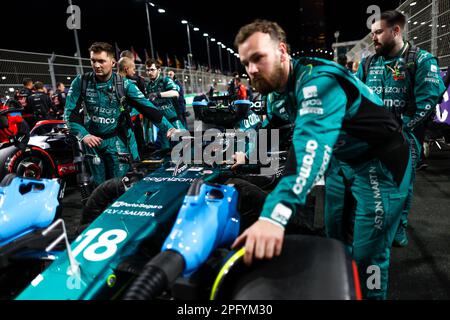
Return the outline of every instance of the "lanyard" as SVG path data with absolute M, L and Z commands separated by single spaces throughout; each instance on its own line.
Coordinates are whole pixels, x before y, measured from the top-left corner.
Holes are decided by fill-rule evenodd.
M 386 65 L 387 68 L 391 70 L 394 81 L 404 80 L 405 78 L 405 77 L 404 73 L 401 73 L 398 64 L 399 60 L 397 59 L 394 67 L 389 66 L 391 65 Z M 400 54 L 396 56 L 402 57 L 408 48 L 409 47 L 409 43 L 406 43 L 402 49 Z

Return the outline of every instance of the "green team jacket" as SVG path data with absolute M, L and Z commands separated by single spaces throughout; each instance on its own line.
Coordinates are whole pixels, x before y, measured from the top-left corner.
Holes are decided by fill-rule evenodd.
M 437 61 L 433 55 L 423 50 L 419 50 L 415 63 L 416 65 L 415 78 L 413 82 L 410 78 L 406 66 L 406 62 L 401 53 L 407 49 L 408 43 L 393 57 L 387 57 L 375 55 L 370 64 L 366 77 L 365 83 L 383 100 L 385 108 L 395 114 L 402 122 L 404 127 L 408 130 L 412 130 L 426 118 L 434 109 L 440 97 L 445 90 L 443 82 L 441 78 Z M 359 79 L 363 80 L 365 59 L 362 60 L 356 75 Z M 410 102 L 410 90 L 414 90 L 415 101 Z
M 279 128 L 283 127 L 287 128 L 283 130 L 279 130 L 279 148 L 283 150 L 288 147 L 289 141 L 291 137 L 291 127 L 288 126 L 291 125 L 291 121 L 289 115 L 286 110 L 285 106 L 285 102 L 282 94 L 276 92 L 272 92 L 263 98 L 265 100 L 267 109 L 266 113 L 266 117 L 262 123 L 262 128 L 269 130 L 273 128 Z
M 332 155 L 342 161 L 349 163 L 359 159 L 375 146 L 381 146 L 391 140 L 393 135 L 398 135 L 404 141 L 400 126 L 392 114 L 383 109 L 383 104 L 380 98 L 358 79 L 344 68 L 330 61 L 313 58 L 303 58 L 299 60 L 292 60 L 286 91 L 268 95 L 267 104 L 270 119 L 275 115 L 284 121 L 296 124 L 293 132 L 291 153 L 284 176 L 273 191 L 268 195 L 259 219 L 267 219 L 282 226 L 286 225 L 291 215 L 295 213 L 297 207 L 304 206 L 307 195 L 316 182 L 324 175 Z M 401 150 L 403 158 L 409 159 L 409 149 Z M 279 207 L 279 203 L 289 208 L 291 213 Z
M 67 122 L 70 132 L 76 136 L 81 140 L 89 134 L 103 136 L 115 132 L 121 111 L 120 103 L 117 98 L 113 82 L 114 74 L 108 81 L 101 83 L 94 81 L 89 81 L 86 90 L 86 96 L 84 100 L 86 107 L 87 116 L 84 121 L 80 121 L 80 108 L 77 104 L 81 93 L 81 77 L 79 74 L 73 81 L 69 90 L 66 101 L 64 118 Z M 161 130 L 165 132 L 173 127 L 166 118 L 162 117 L 160 113 L 156 108 L 129 79 L 123 78 L 124 88 L 124 92 L 128 103 L 132 106 L 139 106 L 144 116 L 149 117 Z
M 171 78 L 160 75 L 160 76 L 153 81 L 149 81 L 146 88 L 147 94 L 154 93 L 159 93 L 168 91 L 173 90 L 179 92 L 179 88 Z M 154 103 L 161 112 L 169 121 L 173 122 L 177 117 L 177 113 L 175 105 L 177 98 L 155 98 Z

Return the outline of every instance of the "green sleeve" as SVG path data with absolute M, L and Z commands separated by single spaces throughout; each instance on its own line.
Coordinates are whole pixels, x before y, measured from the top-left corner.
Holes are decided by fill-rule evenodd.
M 329 164 L 333 147 L 339 135 L 345 113 L 347 99 L 345 93 L 335 78 L 327 75 L 321 75 L 310 80 L 302 87 L 296 89 L 297 114 L 293 136 L 293 149 L 295 153 L 294 162 L 295 172 L 286 172 L 276 187 L 268 196 L 265 202 L 260 218 L 268 220 L 282 226 L 286 225 L 290 217 L 282 214 L 276 209 L 280 203 L 289 208 L 295 215 L 296 208 L 305 204 L 307 195 L 316 182 L 322 177 Z
M 411 130 L 418 126 L 435 108 L 438 103 L 441 96 L 445 89 L 443 82 L 440 76 L 439 67 L 435 58 L 428 52 L 418 56 L 417 63 L 417 67 L 415 77 L 414 92 L 416 107 L 415 114 L 410 116 L 404 116 L 403 119 L 404 126 Z
M 262 122 L 261 128 L 268 128 L 270 123 L 268 116 L 266 116 L 264 120 Z
M 145 98 L 144 94 L 138 89 L 136 85 L 128 80 L 125 80 L 125 90 L 128 102 L 132 107 L 137 109 L 138 112 L 143 114 L 144 116 L 148 118 L 161 130 L 164 132 L 174 127 L 170 123 L 149 100 Z
M 366 59 L 367 58 L 363 58 L 360 63 L 357 71 L 355 75 L 356 77 L 362 81 L 363 81 L 364 71 L 364 66 Z
M 164 86 L 165 91 L 175 90 L 175 91 L 179 92 L 179 88 L 173 80 L 169 77 L 165 77 Z
M 74 135 L 81 141 L 85 136 L 90 135 L 84 125 L 84 121 L 82 111 L 80 114 L 80 108 L 77 104 L 80 97 L 81 91 L 81 77 L 79 74 L 73 81 L 71 85 L 66 98 L 66 102 L 64 110 L 64 119 L 67 123 L 70 133 Z

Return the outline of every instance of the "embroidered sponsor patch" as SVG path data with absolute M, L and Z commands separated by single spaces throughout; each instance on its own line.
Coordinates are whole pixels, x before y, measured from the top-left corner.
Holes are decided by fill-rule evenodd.
M 292 210 L 286 206 L 280 203 L 275 206 L 275 207 L 272 212 L 271 217 L 274 221 L 281 223 L 283 226 L 287 224 L 292 214 Z
M 300 110 L 300 115 L 302 116 L 308 114 L 315 114 L 322 115 L 323 113 L 323 108 L 303 108 L 301 109 Z
M 303 94 L 305 99 L 316 98 L 318 95 L 318 91 L 317 86 L 310 86 L 303 88 Z

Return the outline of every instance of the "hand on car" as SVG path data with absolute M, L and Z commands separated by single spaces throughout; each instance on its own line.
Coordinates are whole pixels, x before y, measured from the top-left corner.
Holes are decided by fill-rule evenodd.
M 275 256 L 279 256 L 281 254 L 284 236 L 284 228 L 268 221 L 263 220 L 259 220 L 247 229 L 236 239 L 232 245 L 232 249 L 235 249 L 244 243 L 245 248 L 244 263 L 247 265 L 251 265 L 253 258 L 258 259 L 271 259 Z
M 179 133 L 182 131 L 179 129 L 173 128 L 171 128 L 167 131 L 166 136 L 169 140 L 174 134 Z
M 232 157 L 234 161 L 234 163 L 232 167 L 230 168 L 233 170 L 237 169 L 240 165 L 245 164 L 246 160 L 246 156 L 244 152 L 236 152 Z

